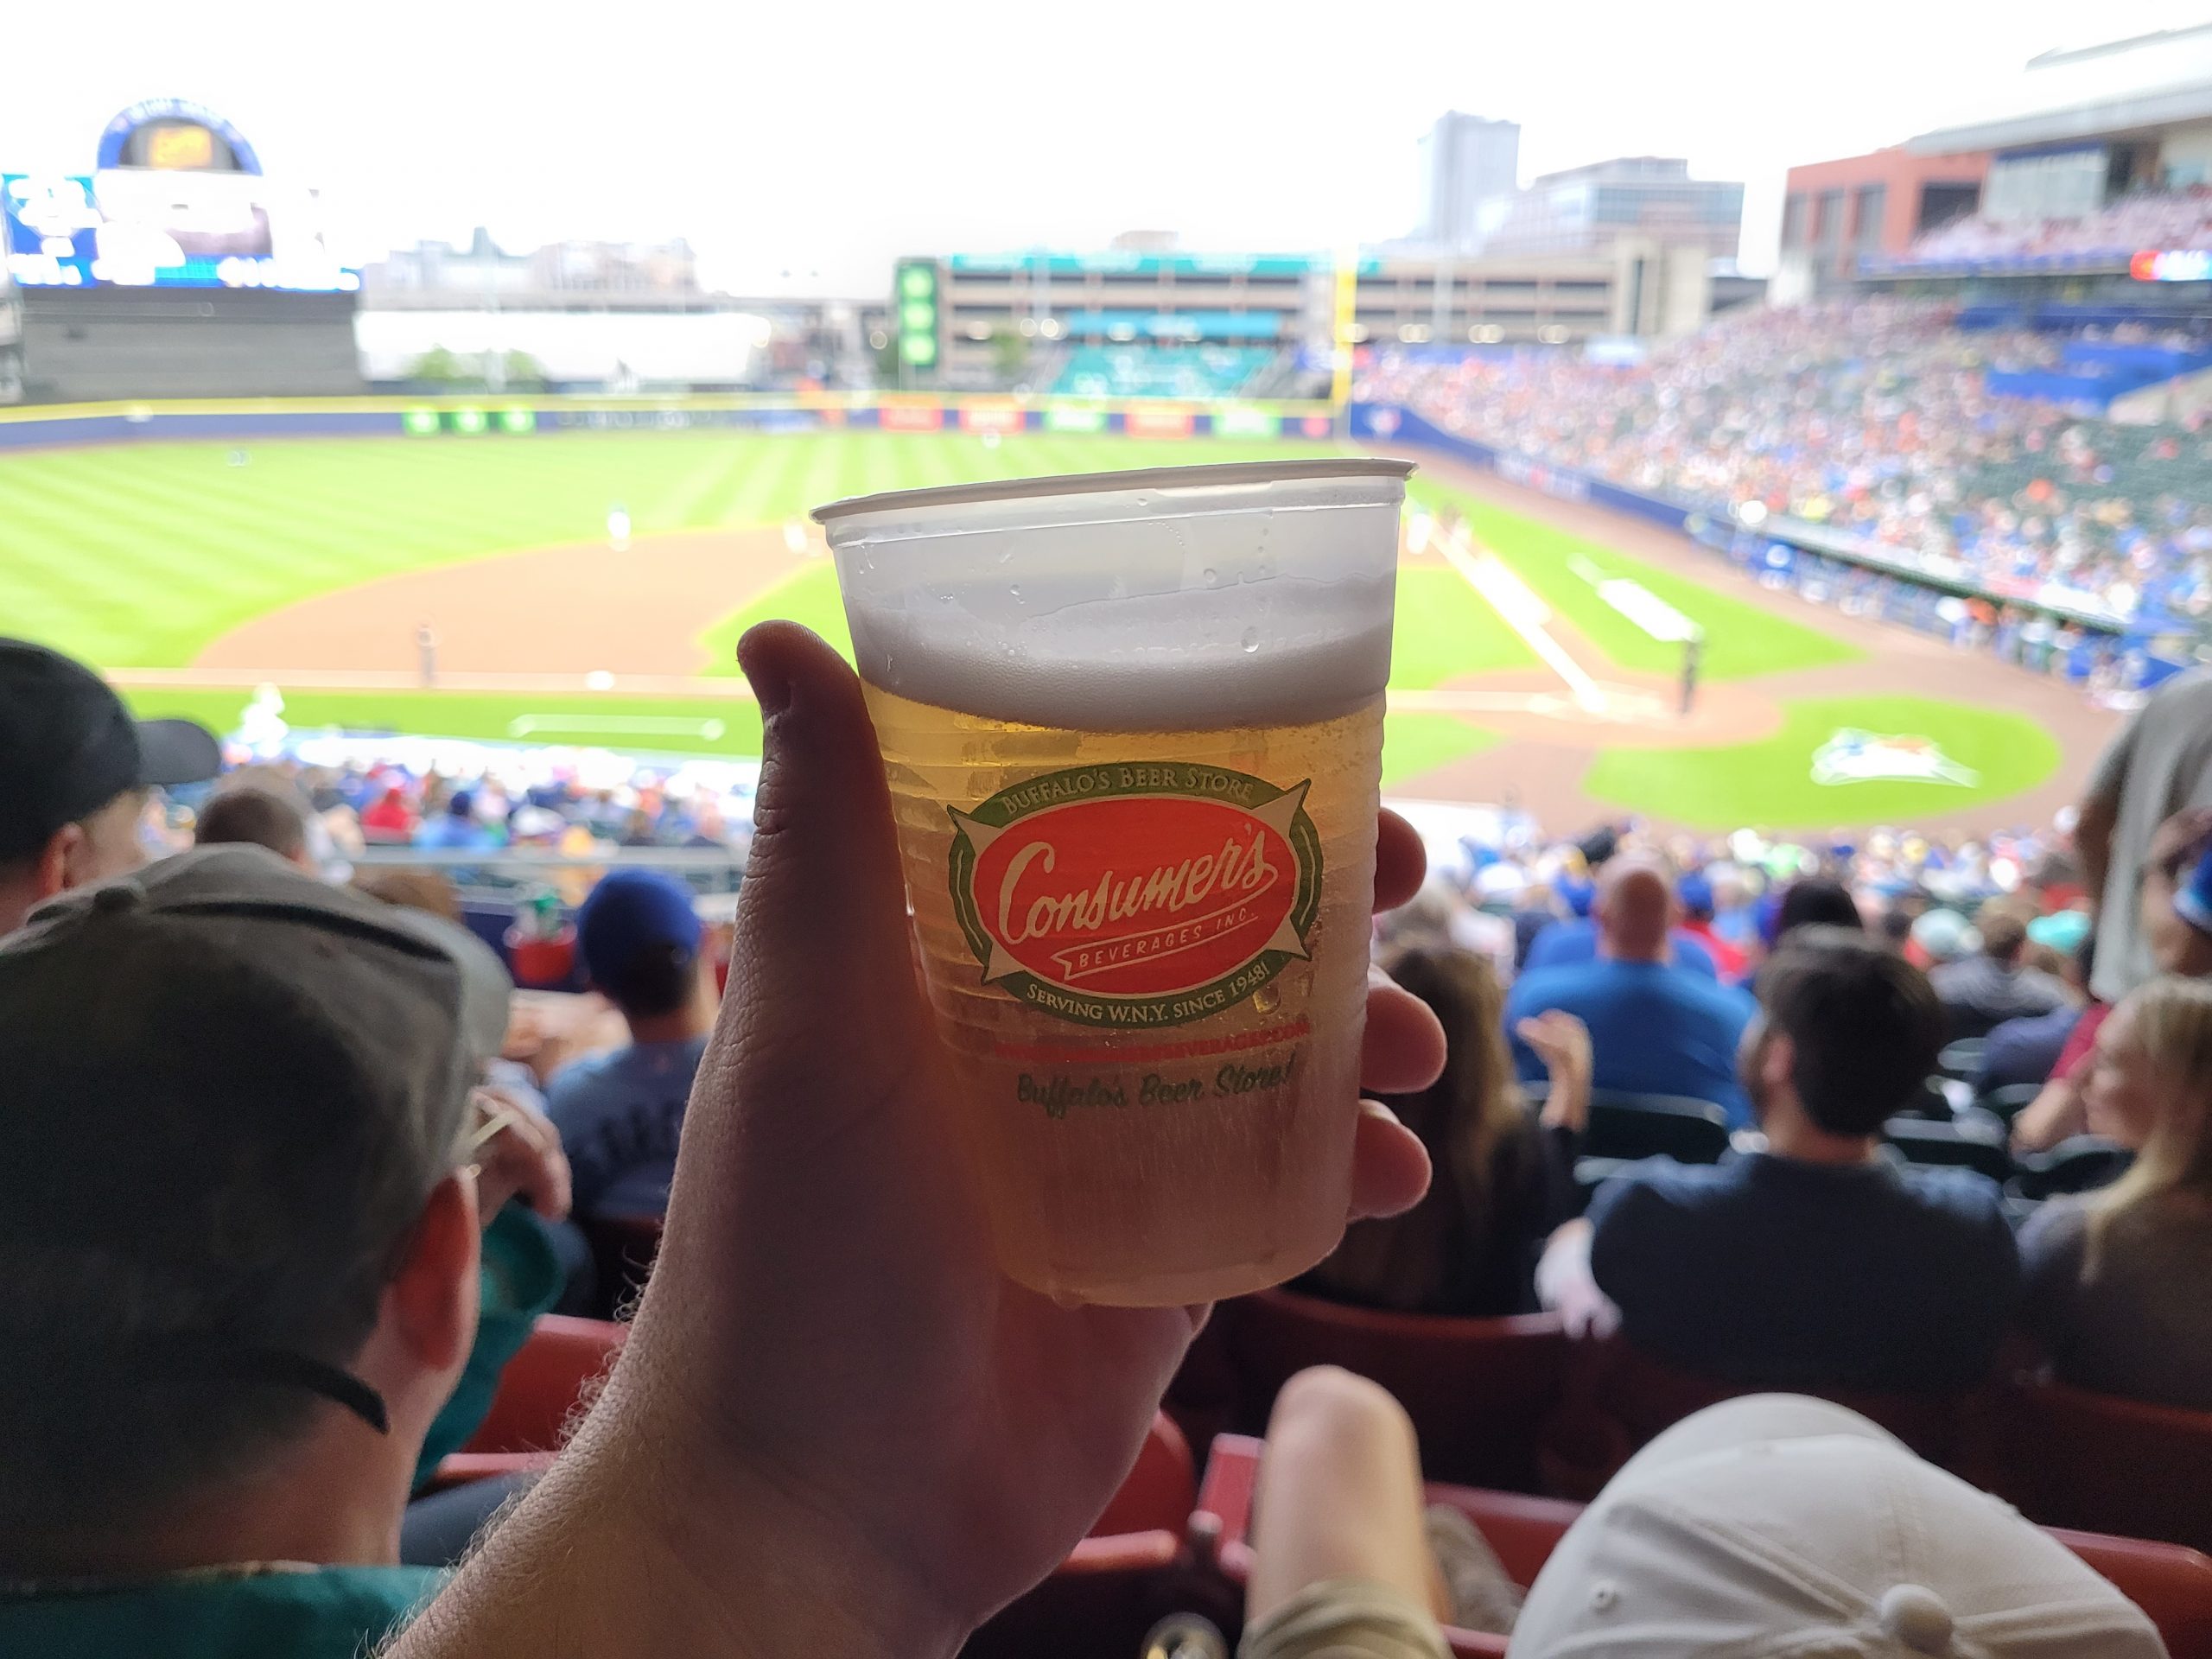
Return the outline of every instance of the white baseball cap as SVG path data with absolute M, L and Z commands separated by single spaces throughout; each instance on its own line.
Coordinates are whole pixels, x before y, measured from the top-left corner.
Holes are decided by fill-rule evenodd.
M 1764 1394 L 1725 1402 L 1676 1424 L 1630 1459 L 1565 1535 L 1530 1590 L 1509 1647 L 1511 1658 L 1705 1659 L 2164 1659 L 2167 1650 L 2148 1617 L 2061 1543 L 1999 1501 L 1922 1460 L 1877 1425 L 1840 1406 L 1801 1396 Z

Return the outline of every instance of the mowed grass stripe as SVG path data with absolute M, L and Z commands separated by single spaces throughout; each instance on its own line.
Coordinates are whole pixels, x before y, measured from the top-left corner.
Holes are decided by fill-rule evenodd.
M 1702 671 L 1707 678 L 1726 680 L 1858 660 L 1865 654 L 1838 639 L 1608 548 L 1416 476 L 1410 493 L 1432 509 L 1448 508 L 1462 515 L 1476 539 L 1494 552 L 1550 606 L 1618 666 L 1639 671 L 1669 675 L 1681 668 L 1681 645 L 1656 639 L 1605 601 L 1585 572 L 1636 582 L 1687 616 L 1706 632 Z M 1716 560 L 1715 576 L 1726 570 Z

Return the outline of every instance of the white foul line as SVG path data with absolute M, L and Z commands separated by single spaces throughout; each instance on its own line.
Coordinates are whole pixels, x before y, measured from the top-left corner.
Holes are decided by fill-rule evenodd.
M 1539 596 L 1492 554 L 1486 551 L 1478 558 L 1469 553 L 1455 537 L 1436 537 L 1433 543 L 1453 568 L 1547 664 L 1560 677 L 1583 708 L 1601 708 L 1605 699 L 1595 681 L 1545 629 L 1550 613 Z

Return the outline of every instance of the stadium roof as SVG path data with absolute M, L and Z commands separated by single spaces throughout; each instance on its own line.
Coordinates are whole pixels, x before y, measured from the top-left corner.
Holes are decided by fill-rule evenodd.
M 2031 60 L 2012 99 L 2013 109 L 1982 120 L 1921 135 L 1909 141 L 1908 149 L 1922 154 L 2010 149 L 2144 131 L 2212 117 L 2212 22 L 2081 48 L 2045 53 Z

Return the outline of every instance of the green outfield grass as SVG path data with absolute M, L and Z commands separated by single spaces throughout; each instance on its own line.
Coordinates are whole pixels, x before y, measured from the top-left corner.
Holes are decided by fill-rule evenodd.
M 779 523 L 843 494 L 999 478 L 1328 453 L 1312 443 L 1154 442 L 1077 435 L 1015 435 L 988 448 L 973 435 L 839 432 L 767 435 L 690 429 L 686 431 L 161 444 L 35 451 L 0 461 L 0 618 L 6 627 L 108 667 L 177 667 L 247 619 L 311 595 L 399 572 L 534 547 L 603 538 L 608 506 L 620 502 L 630 512 L 634 533 Z
M 2008 711 L 1907 696 L 1802 699 L 1786 705 L 1784 728 L 1764 741 L 1726 747 L 1664 750 L 1625 747 L 1600 753 L 1586 775 L 1583 787 L 1595 798 L 1703 829 L 1719 830 L 1752 823 L 1775 829 L 1822 829 L 1835 825 L 1904 822 L 1997 801 L 2035 786 L 2050 775 L 2061 759 L 2057 743 L 2036 722 Z M 1879 780 L 1824 785 L 1812 781 L 1814 752 L 1841 728 L 1931 739 L 1948 758 L 1980 774 L 1974 785 Z
M 794 620 L 812 630 L 850 660 L 854 652 L 833 564 L 827 559 L 801 568 L 732 614 L 708 628 L 699 638 L 708 657 L 709 674 L 735 674 L 735 645 L 745 632 L 759 622 L 773 619 Z
M 1436 564 L 1402 567 L 1398 574 L 1390 684 L 1403 689 L 1432 689 L 1451 678 L 1471 673 L 1533 665 L 1538 659 L 1524 641 L 1454 569 Z
M 35 452 L 0 459 L 0 632 L 29 635 L 111 669 L 181 667 L 228 630 L 276 607 L 389 575 L 541 546 L 603 539 L 608 507 L 626 505 L 635 533 L 779 524 L 839 495 L 996 478 L 1327 453 L 1311 443 L 1150 442 L 1107 436 L 1020 435 L 988 447 L 973 435 L 841 432 L 768 435 L 698 429 L 507 437 L 165 443 Z M 1614 750 L 1597 758 L 1585 784 L 1594 797 L 1695 825 L 1820 825 L 1907 818 L 2013 795 L 2048 777 L 2059 756 L 2033 723 L 1999 710 L 1897 696 L 1798 702 L 1776 739 L 1728 749 Z M 1852 659 L 1853 649 L 1820 632 L 1589 542 L 1417 479 L 1414 493 L 1432 507 L 1450 506 L 1566 620 L 1624 668 L 1671 674 L 1680 648 L 1651 639 L 1597 595 L 1598 581 L 1634 579 L 1707 630 L 1707 674 L 1733 679 Z M 287 690 L 291 723 L 497 740 L 532 739 L 664 753 L 757 753 L 759 715 L 746 698 Z M 1534 654 L 1454 570 L 1423 563 L 1401 571 L 1393 686 L 1427 690 L 1468 673 L 1531 665 Z M 1811 751 L 1840 726 L 1927 736 L 1981 775 L 1973 787 L 1891 782 L 1819 786 L 1808 778 Z M 732 671 L 736 637 L 765 616 L 792 616 L 850 652 L 831 565 L 813 562 L 701 636 L 718 673 Z M 1495 735 L 1456 715 L 1424 710 L 1389 715 L 1384 780 L 1395 785 L 1495 743 Z M 130 691 L 143 714 L 188 714 L 226 730 L 235 725 L 245 690 Z
M 1681 646 L 1655 639 L 1600 597 L 1598 582 L 1625 577 L 1643 586 L 1703 628 L 1707 639 L 1701 667 L 1706 678 L 1726 680 L 1857 660 L 1864 654 L 1834 637 L 1607 548 L 1417 477 L 1409 487 L 1412 497 L 1433 509 L 1448 507 L 1462 514 L 1478 541 L 1490 548 L 1552 607 L 1623 668 L 1671 675 L 1681 667 Z
M 296 728 L 402 733 L 504 742 L 519 741 L 603 747 L 614 750 L 736 756 L 760 753 L 761 725 L 758 707 L 748 698 L 625 698 L 583 694 L 500 693 L 424 690 L 356 692 L 284 690 L 284 720 Z M 251 694 L 243 690 L 125 687 L 124 698 L 141 717 L 185 716 L 221 731 L 233 730 Z

